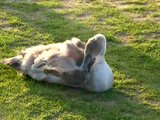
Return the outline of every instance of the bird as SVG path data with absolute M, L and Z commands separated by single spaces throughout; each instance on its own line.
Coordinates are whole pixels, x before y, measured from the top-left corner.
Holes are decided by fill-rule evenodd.
M 83 60 L 85 43 L 83 43 L 80 39 L 76 38 L 72 38 L 71 40 L 67 40 L 63 42 L 59 43 L 55 43 L 46 45 L 41 45 L 33 46 L 21 51 L 17 56 L 10 58 L 4 60 L 3 63 L 14 67 L 21 71 L 23 74 L 29 76 L 34 79 L 38 81 L 46 81 L 51 83 L 55 83 L 62 84 L 73 87 L 82 87 L 85 79 L 85 75 L 84 71 L 80 68 L 80 66 Z
M 84 59 L 82 64 L 81 67 L 86 74 L 85 83 L 85 88 L 90 91 L 97 92 L 103 92 L 112 88 L 113 84 L 113 82 L 114 78 L 113 73 L 110 67 L 107 63 L 105 59 L 106 47 L 106 39 L 104 35 L 102 34 L 96 34 L 96 35 L 90 38 L 87 42 L 85 46 L 84 55 Z
M 105 59 L 106 45 L 106 39 L 104 35 L 102 34 L 97 34 L 92 37 L 88 39 L 87 43 L 82 42 L 81 40 L 77 38 L 73 38 L 60 43 L 55 43 L 47 45 L 39 45 L 31 47 L 21 51 L 17 56 L 4 60 L 3 63 L 6 64 L 13 66 L 20 70 L 24 75 L 27 75 L 34 79 L 38 81 L 45 81 L 51 83 L 55 83 L 65 85 L 72 87 L 74 87 L 83 88 L 93 92 L 102 92 L 111 89 L 113 84 L 113 74 L 111 69 L 107 63 Z

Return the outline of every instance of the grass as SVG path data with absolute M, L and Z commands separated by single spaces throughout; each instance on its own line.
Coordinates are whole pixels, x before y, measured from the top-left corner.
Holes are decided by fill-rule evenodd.
M 151 119 L 156 120 L 160 119 L 160 52 L 160 22 L 159 18 L 160 6 L 160 0 L 154 0 L 154 3 L 150 0 L 118 0 L 105 0 L 101 2 L 94 0 L 84 2 L 79 0 L 75 1 L 37 0 L 21 0 L 17 1 L 13 0 L 0 0 L 0 60 L 14 56 L 20 50 L 34 45 L 43 44 L 47 44 L 55 42 L 61 42 L 72 37 L 78 37 L 83 41 L 87 41 L 87 39 L 97 33 L 102 33 L 107 37 L 108 43 L 106 58 L 113 71 L 115 77 L 114 86 L 111 90 L 98 94 L 89 92 L 82 89 L 74 89 L 66 86 L 37 82 L 32 79 L 20 74 L 20 72 L 6 65 L 0 64 L 0 119 L 7 120 L 24 120 L 33 119 L 40 120 L 44 119 L 48 120 L 55 119 L 64 119 L 68 120 L 72 119 L 81 120 L 87 119 L 122 120 L 149 120 Z

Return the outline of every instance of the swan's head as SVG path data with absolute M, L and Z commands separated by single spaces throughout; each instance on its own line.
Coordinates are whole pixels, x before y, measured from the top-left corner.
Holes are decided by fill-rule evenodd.
M 82 68 L 85 72 L 89 72 L 90 68 L 96 61 L 101 60 L 98 58 L 104 58 L 104 56 L 106 49 L 106 39 L 104 35 L 100 34 L 96 34 L 94 37 L 90 38 L 86 44 L 84 54 L 84 60 L 81 67 L 82 67 Z

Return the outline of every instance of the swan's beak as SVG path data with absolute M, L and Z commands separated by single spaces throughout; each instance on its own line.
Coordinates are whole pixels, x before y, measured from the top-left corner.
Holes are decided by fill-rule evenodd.
M 94 62 L 94 61 L 90 55 L 86 55 L 88 56 L 85 56 L 84 60 L 81 66 L 82 69 L 85 73 L 90 72 L 90 69 Z

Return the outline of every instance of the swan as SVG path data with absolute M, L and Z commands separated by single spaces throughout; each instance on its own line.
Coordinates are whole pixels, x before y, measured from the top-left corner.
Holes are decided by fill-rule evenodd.
M 73 87 L 79 87 L 84 86 L 85 75 L 84 71 L 80 68 L 80 66 L 83 60 L 84 54 L 84 50 L 85 44 L 82 42 L 77 38 L 73 38 L 70 40 L 66 40 L 65 42 L 61 43 L 55 43 L 47 45 L 39 45 L 31 47 L 21 51 L 17 56 L 4 60 L 3 63 L 6 64 L 10 65 L 17 68 L 18 69 L 25 75 L 27 75 L 34 79 L 38 81 L 46 81 L 51 83 L 55 83 L 67 85 Z
M 102 34 L 96 34 L 96 35 L 89 39 L 85 46 L 84 55 L 84 59 L 82 64 L 81 67 L 86 74 L 85 83 L 85 88 L 89 90 L 89 91 L 98 92 L 102 92 L 107 90 L 111 88 L 112 88 L 113 82 L 113 74 L 111 69 L 105 60 L 106 44 L 106 39 L 104 35 Z
M 106 40 L 105 36 L 101 34 L 97 34 L 88 40 L 86 44 L 82 42 L 77 38 L 73 38 L 62 43 L 55 43 L 47 45 L 40 45 L 31 47 L 21 51 L 21 53 L 14 57 L 4 60 L 4 62 L 3 63 L 17 67 L 20 71 L 38 81 L 46 81 L 52 83 L 56 83 L 74 87 L 84 88 L 90 91 L 97 92 L 102 92 L 107 90 L 111 88 L 113 83 L 113 74 L 111 69 L 107 63 L 106 63 L 104 55 L 105 55 L 106 47 Z

